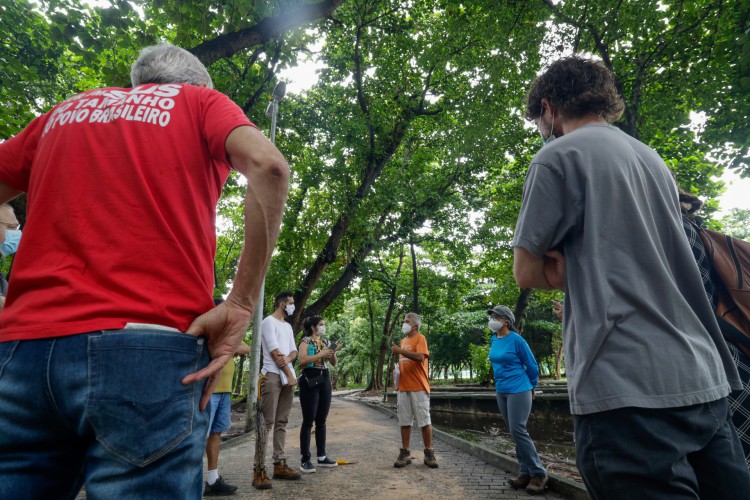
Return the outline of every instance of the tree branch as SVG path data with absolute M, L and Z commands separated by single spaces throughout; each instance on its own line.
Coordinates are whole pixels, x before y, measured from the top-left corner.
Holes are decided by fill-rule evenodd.
M 221 58 L 230 57 L 239 52 L 271 40 L 288 31 L 302 26 L 321 18 L 328 18 L 337 7 L 341 4 L 344 0 L 324 0 L 318 3 L 310 4 L 302 4 L 291 13 L 286 12 L 270 17 L 265 18 L 253 26 L 238 31 L 217 36 L 198 45 L 189 50 L 205 65 L 209 66 Z

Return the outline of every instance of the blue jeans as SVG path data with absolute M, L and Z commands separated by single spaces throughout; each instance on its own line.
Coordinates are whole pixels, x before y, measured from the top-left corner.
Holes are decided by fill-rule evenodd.
M 737 435 L 731 422 L 727 400 L 723 398 L 717 401 L 684 407 L 658 409 L 624 408 L 585 415 L 574 415 L 577 465 L 592 499 L 618 499 L 659 500 L 664 499 L 747 500 L 750 496 L 750 476 Z
M 542 465 L 534 444 L 528 433 L 526 426 L 532 405 L 532 395 L 530 390 L 519 393 L 509 394 L 496 393 L 498 406 L 516 446 L 516 455 L 519 462 L 520 474 L 531 475 L 547 475 L 547 471 Z
M 231 428 L 231 393 L 227 392 L 220 393 L 212 393 L 209 406 L 206 409 L 209 413 L 208 435 L 215 433 L 223 433 Z
M 205 383 L 181 385 L 181 378 L 205 366 L 209 361 L 204 339 L 177 333 L 155 332 L 146 329 L 108 332 L 96 332 L 57 338 L 0 343 L 0 498 L 73 499 L 85 482 L 88 499 L 128 498 L 151 499 L 175 498 L 201 499 L 202 459 L 209 416 L 197 408 Z

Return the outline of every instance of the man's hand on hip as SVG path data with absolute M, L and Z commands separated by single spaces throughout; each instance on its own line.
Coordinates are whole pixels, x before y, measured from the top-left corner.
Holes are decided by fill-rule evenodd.
M 186 376 L 182 380 L 182 384 L 188 384 L 209 378 L 203 393 L 200 404 L 200 410 L 205 409 L 215 386 L 218 381 L 218 375 L 226 363 L 230 361 L 244 337 L 249 327 L 253 314 L 245 308 L 233 304 L 230 297 L 226 301 L 195 319 L 185 333 L 195 336 L 204 336 L 207 340 L 209 353 L 212 359 L 208 366 L 199 371 Z

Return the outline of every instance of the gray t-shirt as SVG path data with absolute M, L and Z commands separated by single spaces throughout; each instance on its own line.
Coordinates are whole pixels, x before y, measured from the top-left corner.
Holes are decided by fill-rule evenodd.
M 731 385 L 739 388 L 740 380 L 703 289 L 697 266 L 682 227 L 676 186 L 666 165 L 653 149 L 609 125 L 587 125 L 544 146 L 534 158 L 528 172 L 513 244 L 541 257 L 548 249 L 559 249 L 565 256 L 566 283 L 564 341 L 571 413 L 585 414 L 625 407 L 660 408 L 684 406 L 716 400 L 727 395 Z

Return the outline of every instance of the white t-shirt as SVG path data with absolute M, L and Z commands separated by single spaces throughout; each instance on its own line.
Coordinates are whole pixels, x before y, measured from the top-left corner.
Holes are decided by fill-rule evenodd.
M 281 321 L 270 315 L 262 321 L 261 330 L 261 343 L 263 355 L 263 363 L 262 374 L 269 372 L 280 374 L 280 369 L 277 367 L 270 354 L 274 350 L 278 348 L 281 354 L 286 355 L 297 351 L 294 340 L 293 331 L 291 325 L 285 321 Z M 289 364 L 290 370 L 293 365 Z

